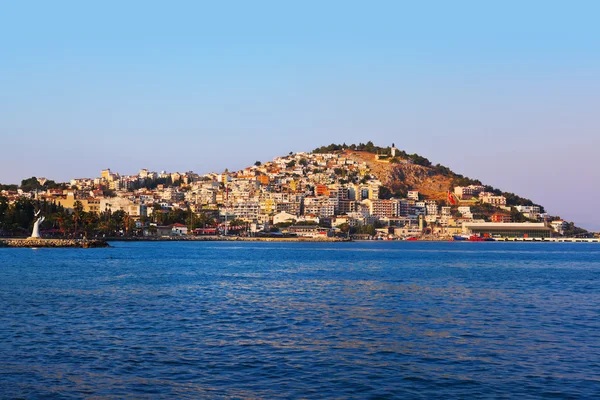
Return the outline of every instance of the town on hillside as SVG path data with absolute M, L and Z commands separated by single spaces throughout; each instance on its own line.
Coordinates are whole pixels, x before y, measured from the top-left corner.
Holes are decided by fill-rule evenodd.
M 141 170 L 135 175 L 125 175 L 106 169 L 96 178 L 76 178 L 65 184 L 60 184 L 40 178 L 25 180 L 20 187 L 8 185 L 0 186 L 0 235 L 19 235 L 31 227 L 33 209 L 41 209 L 48 216 L 41 227 L 44 237 L 107 237 L 120 236 L 145 237 L 180 237 L 226 235 L 281 237 L 343 237 L 357 239 L 422 239 L 443 240 L 475 237 L 492 239 L 509 238 L 543 238 L 584 235 L 588 233 L 557 217 L 549 216 L 539 205 L 521 204 L 481 184 L 455 185 L 439 185 L 440 193 L 435 197 L 429 189 L 421 193 L 418 187 L 407 187 L 405 191 L 389 189 L 394 185 L 382 182 L 380 168 L 429 168 L 422 157 L 407 154 L 394 146 L 383 148 L 361 145 L 317 149 L 311 153 L 291 153 L 264 163 L 258 162 L 242 170 L 203 174 Z M 436 177 L 428 172 L 425 181 L 434 182 Z

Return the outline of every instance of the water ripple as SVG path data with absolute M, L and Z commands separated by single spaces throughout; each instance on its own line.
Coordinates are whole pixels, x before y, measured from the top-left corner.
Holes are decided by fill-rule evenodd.
M 592 244 L 444 243 L 347 243 L 337 245 L 313 243 L 115 243 L 115 248 L 32 252 L 27 249 L 0 249 L 0 397 L 9 398 L 355 398 L 587 398 L 600 397 L 600 247 Z

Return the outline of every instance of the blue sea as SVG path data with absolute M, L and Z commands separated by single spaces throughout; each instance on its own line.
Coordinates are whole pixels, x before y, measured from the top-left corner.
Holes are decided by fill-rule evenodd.
M 114 242 L 110 249 L 0 249 L 0 398 L 150 398 L 375 399 L 448 398 L 581 399 L 600 398 L 600 245 L 577 243 L 455 243 L 385 242 L 343 243 L 179 242 Z

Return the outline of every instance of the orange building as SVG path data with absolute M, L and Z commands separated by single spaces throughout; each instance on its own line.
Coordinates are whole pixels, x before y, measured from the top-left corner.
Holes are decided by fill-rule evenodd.
M 329 191 L 326 185 L 318 184 L 317 183 L 315 191 L 315 195 L 320 196 L 329 196 Z

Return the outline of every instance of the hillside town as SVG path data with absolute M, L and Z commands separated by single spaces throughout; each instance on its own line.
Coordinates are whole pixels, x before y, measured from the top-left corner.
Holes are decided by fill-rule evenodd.
M 37 178 L 40 187 L 31 191 L 3 189 L 0 193 L 10 203 L 22 198 L 54 204 L 70 214 L 79 213 L 106 215 L 121 213 L 125 218 L 113 234 L 146 237 L 220 235 L 310 237 L 351 237 L 355 239 L 441 239 L 473 235 L 489 237 L 548 237 L 565 235 L 570 226 L 566 221 L 548 215 L 540 206 L 508 204 L 505 196 L 490 192 L 482 185 L 455 186 L 448 189 L 444 200 L 429 199 L 415 188 L 404 193 L 390 193 L 368 165 L 347 152 L 303 153 L 287 154 L 264 163 L 258 162 L 242 170 L 200 175 L 193 172 L 157 172 L 143 169 L 134 175 L 122 175 L 109 169 L 102 170 L 99 177 L 91 178 L 75 178 L 60 188 L 44 189 L 45 178 Z M 411 164 L 411 160 L 400 156 L 393 144 L 388 153 L 376 155 L 376 162 L 386 164 Z M 57 221 L 50 221 L 44 226 L 46 235 L 65 233 Z

